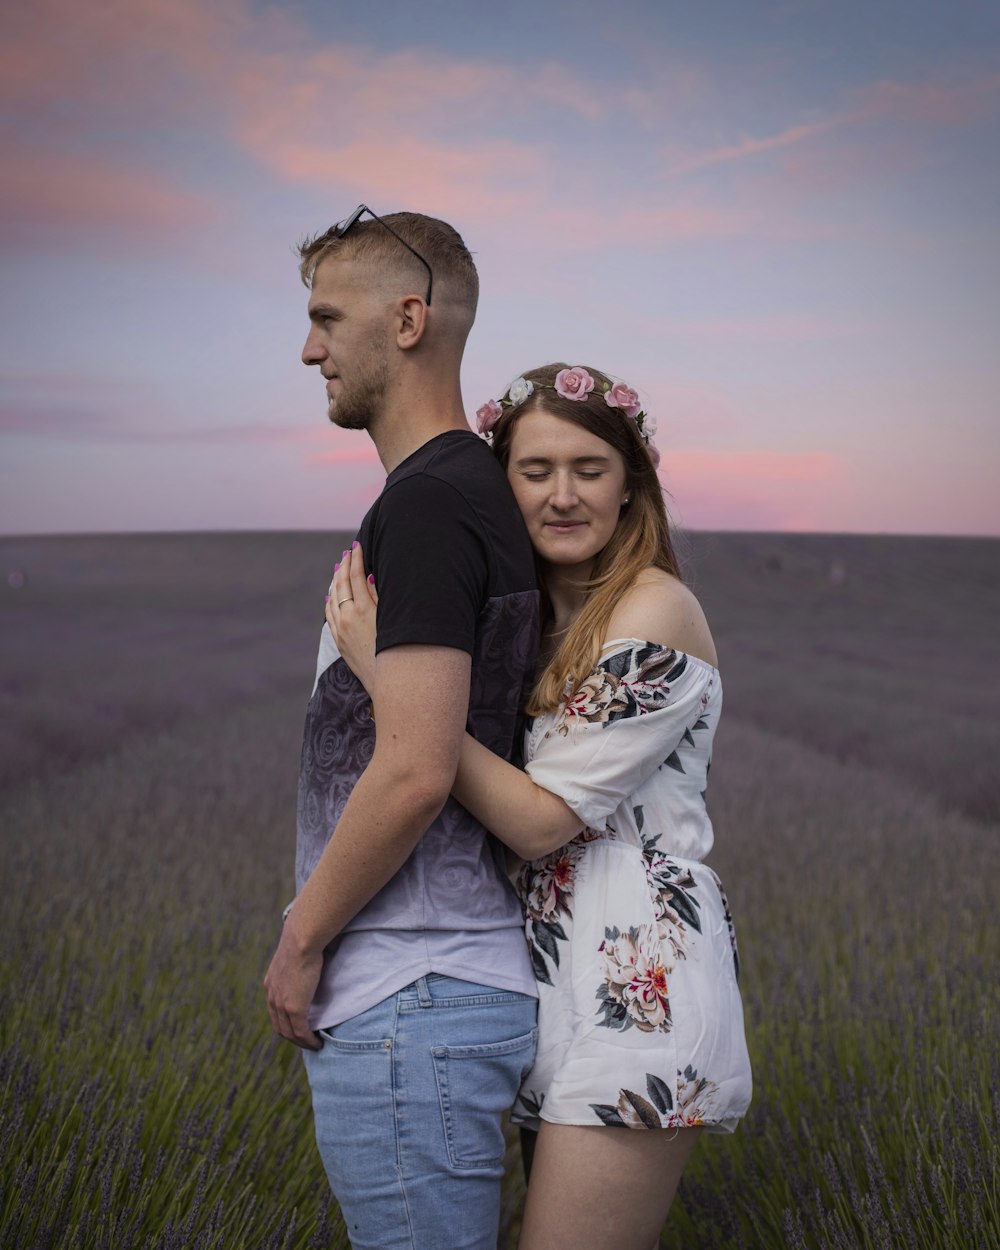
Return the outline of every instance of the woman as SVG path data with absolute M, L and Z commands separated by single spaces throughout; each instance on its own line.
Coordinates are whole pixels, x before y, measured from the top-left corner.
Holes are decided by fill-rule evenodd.
M 633 390 L 593 369 L 559 364 L 528 372 L 478 412 L 479 425 L 506 471 L 535 549 L 544 602 L 540 670 L 529 707 L 523 773 L 466 736 L 453 794 L 524 861 L 516 877 L 539 994 L 538 1053 L 514 1107 L 531 1171 L 520 1248 L 650 1249 L 655 1243 L 699 1131 L 731 1131 L 748 1107 L 751 1084 L 736 973 L 735 941 L 725 895 L 715 873 L 701 862 L 713 842 L 704 793 L 722 695 L 712 635 L 696 598 L 683 586 L 670 538 L 651 437 L 653 429 Z M 363 555 L 358 549 L 337 570 L 327 611 L 341 654 L 369 687 L 374 661 L 374 589 L 365 594 Z

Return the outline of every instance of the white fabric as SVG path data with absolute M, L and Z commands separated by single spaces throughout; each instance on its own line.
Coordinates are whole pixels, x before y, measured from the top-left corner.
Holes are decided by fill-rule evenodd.
M 713 835 L 704 795 L 722 694 L 719 671 L 702 660 L 637 639 L 617 639 L 606 646 L 597 667 L 573 698 L 535 723 L 525 739 L 526 770 L 536 783 L 561 796 L 586 828 L 563 849 L 523 867 L 517 883 L 526 910 L 526 930 L 539 989 L 539 1050 L 514 1110 L 515 1121 L 534 1127 L 540 1118 L 560 1123 L 669 1127 L 700 1124 L 717 1131 L 731 1131 L 750 1103 L 751 1080 L 736 973 L 735 939 L 721 882 L 701 860 L 712 847 Z

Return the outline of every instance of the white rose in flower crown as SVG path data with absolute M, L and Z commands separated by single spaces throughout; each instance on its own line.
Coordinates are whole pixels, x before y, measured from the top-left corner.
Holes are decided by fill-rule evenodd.
M 508 394 L 511 404 L 515 406 L 525 401 L 534 392 L 534 384 L 522 376 L 515 380 L 509 387 Z

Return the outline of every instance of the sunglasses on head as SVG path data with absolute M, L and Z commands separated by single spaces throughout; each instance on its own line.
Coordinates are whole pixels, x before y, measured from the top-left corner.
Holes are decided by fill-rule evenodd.
M 426 298 L 427 306 L 431 304 L 433 273 L 430 265 L 424 257 L 419 253 L 382 219 L 364 204 L 360 204 L 348 217 L 333 226 L 328 233 L 338 238 L 343 238 L 354 226 L 365 213 L 378 222 L 424 265 L 428 273 L 428 282 Z

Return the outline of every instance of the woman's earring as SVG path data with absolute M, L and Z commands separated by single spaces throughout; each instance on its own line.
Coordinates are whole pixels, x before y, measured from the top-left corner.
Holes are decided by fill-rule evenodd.
M 622 507 L 628 504 L 630 500 L 630 495 L 624 495 L 622 502 Z

